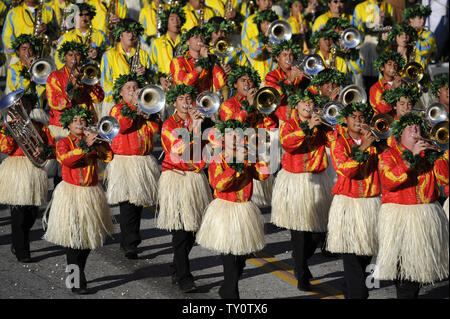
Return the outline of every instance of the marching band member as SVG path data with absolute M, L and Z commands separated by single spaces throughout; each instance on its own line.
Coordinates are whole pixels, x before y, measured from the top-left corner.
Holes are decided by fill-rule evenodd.
M 397 298 L 417 298 L 420 286 L 447 278 L 449 271 L 449 246 L 448 221 L 441 206 L 437 201 L 438 195 L 437 180 L 442 171 L 448 172 L 448 162 L 426 142 L 421 137 L 427 137 L 428 128 L 427 121 L 421 116 L 412 112 L 403 116 L 392 124 L 392 131 L 397 143 L 379 156 L 379 166 L 380 180 L 382 187 L 382 204 L 379 212 L 378 235 L 379 248 L 377 256 L 374 278 L 381 280 L 396 280 Z
M 448 73 L 444 73 L 446 74 L 441 74 L 437 76 L 432 80 L 431 85 L 430 84 L 432 94 L 438 98 L 437 102 L 438 102 L 446 106 L 447 110 L 448 113 L 449 111 L 449 77 Z
M 64 247 L 66 251 L 67 265 L 78 265 L 80 273 L 79 287 L 73 287 L 72 292 L 79 294 L 87 294 L 91 292 L 87 287 L 87 282 L 84 271 L 87 259 L 91 250 L 102 246 L 107 236 L 111 234 L 113 230 L 112 218 L 105 194 L 101 186 L 98 182 L 98 175 L 97 158 L 107 163 L 113 159 L 113 152 L 107 143 L 96 141 L 98 133 L 93 133 L 85 128 L 92 123 L 93 113 L 84 107 L 75 106 L 65 110 L 61 116 L 61 124 L 70 131 L 68 136 L 58 141 L 56 145 L 56 156 L 58 161 L 62 166 L 62 173 L 63 181 L 58 184 L 53 193 L 53 198 L 44 239 L 54 244 Z M 46 225 L 46 219 L 42 222 Z
M 183 32 L 191 30 L 193 27 L 200 26 L 204 24 L 214 16 L 218 15 L 216 11 L 212 8 L 206 5 L 204 0 L 188 0 L 186 4 L 184 5 L 183 9 L 186 17 L 186 21 L 182 27 Z
M 156 39 L 158 34 L 157 25 L 157 20 L 162 18 L 161 13 L 169 9 L 169 5 L 168 5 L 162 0 L 155 0 L 148 3 L 146 3 L 140 12 L 139 17 L 139 23 L 144 27 L 144 31 L 141 37 L 141 41 L 149 46 L 153 39 Z
M 424 58 L 427 66 L 433 59 L 437 53 L 436 39 L 433 32 L 425 29 L 424 26 L 426 19 L 430 16 L 432 11 L 430 6 L 417 5 L 417 6 L 406 8 L 403 12 L 402 16 L 404 21 L 411 26 L 417 30 L 418 34 L 418 38 L 415 44 L 417 50 L 417 54 Z
M 315 32 L 311 37 L 310 42 L 312 46 L 317 48 L 316 53 L 323 59 L 324 65 L 328 68 L 334 68 L 343 73 L 348 75 L 349 69 L 346 61 L 337 55 L 337 49 L 334 54 L 332 49 L 337 43 L 340 37 L 338 33 L 333 30 L 327 30 L 323 29 Z
M 328 165 L 325 149 L 328 144 L 327 130 L 322 127 L 318 127 L 321 123 L 320 117 L 312 111 L 314 107 L 313 94 L 307 90 L 302 90 L 289 97 L 288 101 L 290 106 L 296 110 L 292 117 L 282 124 L 280 128 L 280 136 L 281 144 L 285 152 L 282 159 L 282 170 L 278 172 L 273 189 L 271 222 L 277 226 L 289 229 L 291 233 L 291 241 L 293 246 L 294 272 L 298 281 L 298 289 L 304 291 L 312 290 L 309 279 L 312 277 L 307 264 L 307 259 L 313 255 L 319 241 L 322 240 L 327 229 L 328 213 L 332 199 L 331 190 L 332 186 L 329 178 L 325 171 Z
M 400 53 L 390 51 L 378 56 L 374 62 L 374 66 L 379 73 L 381 77 L 369 90 L 369 100 L 372 107 L 374 109 L 375 115 L 379 113 L 389 113 L 392 111 L 392 107 L 387 104 L 382 98 L 383 92 L 403 85 L 403 82 L 399 74 L 399 73 L 404 67 L 406 60 L 402 57 Z
M 7 72 L 6 87 L 5 94 L 20 89 L 29 89 L 38 94 L 38 100 L 35 108 L 31 109 L 30 117 L 35 120 L 39 121 L 43 123 L 48 123 L 49 119 L 48 115 L 44 110 L 46 98 L 45 89 L 45 85 L 38 84 L 31 80 L 30 68 L 32 63 L 36 58 L 36 54 L 42 49 L 42 44 L 41 39 L 29 34 L 22 34 L 14 39 L 12 46 L 19 61 L 9 66 Z
M 0 168 L 0 203 L 10 205 L 11 217 L 12 251 L 19 261 L 25 263 L 32 262 L 30 255 L 30 248 L 29 233 L 39 213 L 39 207 L 47 203 L 47 193 L 48 189 L 47 174 L 43 168 L 39 168 L 32 164 L 16 141 L 11 137 L 10 133 L 3 124 L 0 130 L 0 148 L 1 152 L 9 156 L 1 162 Z M 39 122 L 31 121 L 44 142 L 31 156 L 36 158 L 39 157 L 43 160 L 54 157 L 55 141 L 47 126 Z M 22 97 L 21 102 L 28 115 L 39 99 L 35 92 L 27 89 Z M 11 119 L 10 123 L 15 119 Z
M 106 51 L 101 60 L 101 84 L 105 92 L 105 100 L 102 107 L 102 111 L 105 115 L 109 114 L 110 109 L 114 106 L 113 95 L 112 96 L 114 82 L 120 75 L 127 74 L 131 71 L 135 71 L 138 75 L 145 76 L 148 82 L 152 82 L 152 76 L 150 58 L 144 50 L 139 48 L 139 52 L 137 52 L 140 34 L 141 35 L 144 29 L 139 22 L 127 18 L 118 23 L 114 29 L 113 34 L 114 38 L 118 41 L 117 45 Z M 136 70 L 131 69 L 133 63 L 136 63 Z
M 171 73 L 175 84 L 193 85 L 198 92 L 209 91 L 213 89 L 219 90 L 225 85 L 226 79 L 226 74 L 220 65 L 216 56 L 210 54 L 205 40 L 206 26 L 197 26 L 182 34 L 180 45 L 187 46 L 187 52 L 182 56 L 173 58 L 170 65 Z
M 226 128 L 238 128 L 244 131 L 248 126 L 236 120 L 228 120 L 228 121 L 216 123 L 216 130 L 220 131 L 224 147 L 222 152 L 214 157 L 208 168 L 210 185 L 214 188 L 214 200 L 208 205 L 196 239 L 198 244 L 221 254 L 224 272 L 224 281 L 219 290 L 219 297 L 226 299 L 239 299 L 238 282 L 245 266 L 245 260 L 247 255 L 261 250 L 264 246 L 264 223 L 259 208 L 251 201 L 253 180 L 257 179 L 261 181 L 269 177 L 269 168 L 266 162 L 259 161 L 253 164 L 246 160 L 242 163 L 235 163 L 234 156 L 238 156 L 238 152 L 245 154 L 243 137 L 233 131 L 227 133 Z M 237 137 L 236 143 L 227 142 L 226 134 L 232 140 Z
M 284 2 L 285 10 L 289 11 L 290 15 L 287 21 L 291 26 L 292 30 L 292 35 L 294 39 L 301 39 L 303 44 L 303 53 L 307 54 L 311 53 L 308 47 L 308 40 L 310 36 L 310 32 L 312 25 L 307 18 L 307 14 L 311 13 L 312 7 L 308 5 L 308 0 L 289 0 Z
M 229 0 L 205 0 L 205 5 L 211 7 L 209 8 L 213 8 L 218 16 L 222 17 L 228 21 L 232 21 L 239 17 L 240 13 L 239 12 L 239 4 L 240 0 L 230 0 L 231 2 L 231 10 L 227 11 L 225 7 L 228 1 Z
M 347 287 L 346 298 L 351 299 L 367 299 L 369 295 L 366 285 L 366 268 L 370 263 L 372 258 L 377 252 L 377 218 L 381 202 L 380 196 L 381 188 L 378 172 L 378 155 L 381 149 L 373 144 L 375 137 L 368 129 L 364 129 L 364 124 L 369 123 L 373 113 L 372 109 L 367 103 L 354 102 L 346 105 L 339 115 L 338 120 L 347 127 L 346 133 L 339 135 L 335 141 L 331 143 L 331 150 L 333 165 L 337 173 L 337 181 L 332 190 L 334 196 L 330 209 L 328 222 L 327 251 L 342 254 L 344 270 L 344 279 Z
M 103 1 L 97 0 L 85 0 L 84 2 L 91 5 L 95 7 L 96 13 L 95 17 L 92 20 L 92 27 L 97 30 L 100 30 L 106 34 L 107 34 L 108 28 L 114 28 L 119 22 L 127 17 L 128 11 L 127 5 L 125 0 L 107 0 Z M 109 22 L 107 20 L 109 16 Z
M 104 97 L 104 91 L 98 82 L 96 85 L 85 85 L 80 82 L 80 75 L 79 73 L 81 64 L 87 56 L 87 47 L 81 43 L 73 41 L 69 41 L 64 43 L 57 51 L 59 58 L 66 63 L 62 68 L 51 73 L 47 79 L 46 86 L 46 91 L 48 103 L 51 109 L 50 114 L 49 127 L 57 141 L 68 134 L 67 128 L 64 128 L 60 120 L 61 115 L 65 109 L 70 108 L 75 105 L 81 106 L 87 108 L 94 114 L 93 121 L 96 122 L 97 118 L 94 112 L 94 108 L 93 104 L 102 102 Z
M 57 44 L 57 51 L 66 41 L 74 41 L 85 44 L 89 48 L 88 58 L 100 61 L 102 55 L 110 44 L 108 41 L 104 32 L 100 30 L 95 29 L 91 26 L 91 22 L 96 13 L 95 7 L 86 3 L 77 4 L 79 11 L 77 19 L 79 21 L 78 26 L 62 35 Z M 58 55 L 55 55 L 55 62 L 58 69 L 63 68 L 64 62 L 59 59 Z
M 195 241 L 195 232 L 199 229 L 205 209 L 212 199 L 211 191 L 205 174 L 203 170 L 206 164 L 201 158 L 195 162 L 195 154 L 192 154 L 195 141 L 187 141 L 179 137 L 179 130 L 186 130 L 190 134 L 201 134 L 199 130 L 203 119 L 200 111 L 192 107 L 194 101 L 196 97 L 196 91 L 194 87 L 181 84 L 176 86 L 167 93 L 167 105 L 174 105 L 176 112 L 163 123 L 161 135 L 161 140 L 165 155 L 162 165 L 162 171 L 159 181 L 158 190 L 158 198 L 159 210 L 157 214 L 157 228 L 169 230 L 172 234 L 172 246 L 174 254 L 172 282 L 177 284 L 183 292 L 189 292 L 196 289 L 193 276 L 190 271 L 189 259 L 188 255 Z
M 280 121 L 287 121 L 291 116 L 292 111 L 288 104 L 287 98 L 298 90 L 303 90 L 307 88 L 310 81 L 297 66 L 294 66 L 294 61 L 301 56 L 302 47 L 294 42 L 295 41 L 290 40 L 288 41 L 283 41 L 273 46 L 271 54 L 272 58 L 277 62 L 277 68 L 266 75 L 265 80 L 265 84 L 278 90 L 281 97 L 281 103 L 275 112 L 276 115 Z
M 140 113 L 137 107 L 137 96 L 140 88 L 144 87 L 145 79 L 133 72 L 127 75 L 121 75 L 115 82 L 113 91 L 114 98 L 117 103 L 110 111 L 110 115 L 118 120 L 120 127 L 119 133 L 112 141 L 111 148 L 114 153 L 114 158 L 106 168 L 107 184 L 107 198 L 110 205 L 120 205 L 121 248 L 125 251 L 125 257 L 132 259 L 137 259 L 137 246 L 141 243 L 140 230 L 140 223 L 143 206 L 156 206 L 157 198 L 157 185 L 160 174 L 157 161 L 151 153 L 153 149 L 153 137 L 160 129 L 159 121 L 152 120 L 144 113 Z
M 320 30 L 324 29 L 325 26 L 327 22 L 330 18 L 342 18 L 349 22 L 350 23 L 352 18 L 348 14 L 344 13 L 344 10 L 345 0 L 326 0 L 328 5 L 329 10 L 325 13 L 316 18 L 312 27 L 312 31 L 313 33 Z
M 420 95 L 416 88 L 409 86 L 399 86 L 401 87 L 394 88 L 390 90 L 385 90 L 382 95 L 382 98 L 392 109 L 391 115 L 393 115 L 394 119 L 397 120 L 402 116 L 412 111 L 417 102 L 419 101 Z
M 313 77 L 310 83 L 312 89 L 318 93 L 315 97 L 315 100 L 318 107 L 323 107 L 327 102 L 334 101 L 338 101 L 341 90 L 341 87 L 344 87 L 350 84 L 348 77 L 343 73 L 335 69 L 326 68 Z

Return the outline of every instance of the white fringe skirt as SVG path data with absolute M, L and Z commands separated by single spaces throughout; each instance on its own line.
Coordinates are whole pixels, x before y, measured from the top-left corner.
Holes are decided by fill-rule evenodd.
M 179 171 L 167 170 L 162 173 L 159 180 L 158 193 L 158 199 L 159 209 L 157 215 L 157 228 L 169 230 L 182 230 L 195 232 L 199 229 L 205 209 L 212 200 L 212 196 L 208 181 L 203 170 L 198 173 L 187 171 Z
M 204 247 L 223 254 L 243 255 L 262 250 L 264 246 L 264 225 L 262 216 L 260 211 L 256 204 L 250 201 L 241 203 L 228 201 L 216 198 L 212 201 L 208 207 L 199 230 L 196 236 L 197 243 Z
M 429 204 L 409 205 L 402 205 L 390 203 L 382 204 L 379 215 L 378 233 L 379 241 L 379 248 L 374 277 L 383 280 L 404 279 L 421 283 L 432 283 L 447 278 L 449 271 L 449 243 L 448 222 L 439 202 Z
M 332 186 L 329 177 L 325 171 L 317 174 L 307 173 L 291 173 L 283 169 L 278 174 L 276 178 L 272 198 L 272 205 L 271 222 L 277 226 L 293 230 L 313 232 L 324 232 L 327 230 L 328 214 L 332 198 L 331 190 Z
M 157 187 L 160 174 L 157 161 L 153 155 L 140 156 L 136 155 L 131 156 L 119 155 L 116 154 L 111 162 L 106 166 L 107 186 L 107 194 L 108 203 L 113 205 L 122 202 L 128 201 L 133 204 L 139 206 L 152 206 L 157 204 Z
M 76 249 L 94 249 L 102 246 L 107 236 L 113 232 L 113 225 L 112 218 L 105 194 L 100 184 L 89 187 L 76 186 L 63 181 L 61 181 L 54 190 L 52 203 L 48 219 L 48 223 L 44 218 L 43 225 L 48 224 L 47 229 L 43 238 L 50 242 L 64 247 L 68 247 Z
M 62 127 L 53 125 L 49 125 L 48 127 L 54 137 L 56 141 L 58 141 L 63 138 L 69 135 L 69 130 Z
M 251 199 L 252 203 L 253 201 L 259 208 L 269 206 L 271 205 L 273 186 L 274 178 L 271 174 L 268 178 L 263 181 L 258 181 L 260 180 L 253 179 L 253 191 Z
M 116 102 L 111 102 L 103 101 L 100 109 L 101 113 L 101 116 L 99 118 L 106 116 L 110 116 L 110 112 L 113 107 L 114 107 L 115 103 Z
M 449 218 L 449 208 L 450 210 L 449 205 L 450 205 L 449 201 L 449 197 L 447 197 L 446 202 L 445 200 L 443 208 L 445 213 L 447 217 L 448 220 Z
M 327 250 L 334 253 L 352 253 L 361 256 L 371 256 L 376 255 L 378 247 L 377 228 L 379 210 L 381 205 L 381 201 L 380 197 L 364 198 L 354 198 L 343 195 L 335 195 L 332 202 L 329 213 L 327 243 Z
M 34 166 L 26 156 L 9 156 L 2 161 L 0 165 L 0 203 L 10 205 L 16 205 L 25 206 L 27 205 L 40 206 L 46 203 L 47 199 L 48 186 L 46 170 Z
M 49 115 L 41 108 L 33 108 L 30 113 L 30 118 L 41 123 L 45 125 L 48 125 L 49 121 Z

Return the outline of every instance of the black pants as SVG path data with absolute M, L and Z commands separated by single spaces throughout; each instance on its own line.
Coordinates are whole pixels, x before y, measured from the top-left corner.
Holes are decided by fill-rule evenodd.
M 344 278 L 347 290 L 346 295 L 346 299 L 367 299 L 369 295 L 367 286 L 366 285 L 366 276 L 367 278 L 366 269 L 370 263 L 372 258 L 371 256 L 359 256 L 355 254 L 343 254 Z
M 26 258 L 30 258 L 30 252 L 29 233 L 31 229 L 34 224 L 39 212 L 39 207 L 35 206 L 10 206 L 11 217 L 12 219 L 11 223 L 12 243 L 15 250 L 16 256 L 19 259 Z
M 194 233 L 182 230 L 176 230 L 172 231 L 172 235 L 173 261 L 173 266 L 176 279 L 178 283 L 182 283 L 193 279 L 190 269 L 189 254 L 193 246 L 195 241 L 195 237 Z
M 144 207 L 134 205 L 127 201 L 120 203 L 120 218 L 121 240 L 121 247 L 126 251 L 135 251 L 137 247 L 141 242 L 140 231 L 141 215 Z
M 224 282 L 219 290 L 219 294 L 221 298 L 228 299 L 239 299 L 238 281 L 242 274 L 244 269 L 247 256 L 238 256 L 230 254 L 225 255 L 221 255 L 222 260 L 223 264 L 224 274 Z
M 417 299 L 419 294 L 420 287 L 420 283 L 406 280 L 402 281 L 400 280 L 395 281 L 397 296 L 398 299 Z
M 324 239 L 325 233 L 317 233 L 302 231 L 291 230 L 291 240 L 293 248 L 293 252 L 292 253 L 295 265 L 294 268 L 294 272 L 298 281 L 298 286 L 304 286 L 309 284 L 309 280 L 312 276 L 308 266 L 307 261 L 310 257 L 314 255 L 315 250 L 320 242 Z
M 76 265 L 79 267 L 80 273 L 80 287 L 78 288 L 86 288 L 87 286 L 87 281 L 85 276 L 85 272 L 84 272 L 88 256 L 91 250 L 89 249 L 78 249 L 66 248 L 66 251 L 67 265 Z M 79 287 L 74 287 L 77 288 Z

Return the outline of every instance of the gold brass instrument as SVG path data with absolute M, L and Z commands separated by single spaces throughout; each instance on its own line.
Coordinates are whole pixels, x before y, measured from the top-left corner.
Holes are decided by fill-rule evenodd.
M 140 49 L 140 41 L 141 40 L 137 39 L 138 42 L 136 47 L 136 51 L 131 61 L 130 70 L 132 72 L 136 72 L 138 68 L 142 67 L 142 65 L 140 61 L 140 55 L 139 57 Z
M 231 13 L 234 10 L 232 0 L 226 0 L 224 7 L 224 18 L 226 19 L 227 14 Z M 236 25 L 235 21 L 231 20 L 231 23 L 234 28 Z
M 114 28 L 114 24 L 112 24 L 110 20 L 112 16 L 116 14 L 116 5 L 115 0 L 110 0 L 106 15 L 107 30 L 106 35 L 109 42 L 114 46 L 115 42 L 115 40 L 112 32 Z
M 100 66 L 98 62 L 92 59 L 91 59 L 80 67 L 79 78 L 80 82 L 86 85 L 94 85 L 98 83 L 100 81 L 101 77 Z
M 139 90 L 137 98 L 138 99 L 137 103 L 139 110 L 149 115 L 159 113 L 165 106 L 166 100 L 164 91 L 160 87 L 153 85 L 148 85 Z
M 356 85 L 352 84 L 347 86 L 341 90 L 339 97 L 339 101 L 344 105 L 351 104 L 349 103 L 355 102 L 359 102 L 366 103 L 367 101 L 367 95 L 364 89 Z
M 211 116 L 215 114 L 219 110 L 221 103 L 220 97 L 217 93 L 208 91 L 204 91 L 197 96 L 196 100 L 196 104 L 198 108 L 203 114 L 207 116 Z
M 415 62 L 410 62 L 405 65 L 405 67 L 400 71 L 399 75 L 403 78 L 401 79 L 406 82 L 408 85 L 417 86 L 418 84 L 422 79 L 425 73 L 423 68 L 419 63 Z
M 200 8 L 198 21 L 198 25 L 200 25 L 200 26 L 204 24 L 205 23 L 204 18 L 204 6 L 205 8 L 204 0 L 201 0 L 200 3 Z
M 36 129 L 30 118 L 25 110 L 21 99 L 25 90 L 20 89 L 10 93 L 2 98 L 0 101 L 0 109 L 3 114 L 4 125 L 32 164 L 40 168 L 45 165 L 46 161 L 37 156 L 32 155 L 38 151 L 43 142 L 42 138 Z
M 330 68 L 333 69 L 337 68 L 336 67 L 337 51 L 337 47 L 334 43 L 330 50 L 331 56 Z
M 42 24 L 43 23 L 42 16 L 43 4 L 43 0 L 39 0 L 38 5 L 36 9 L 36 17 L 34 22 L 33 31 L 33 35 L 41 39 L 44 46 L 45 45 L 49 42 L 49 37 L 43 33 L 39 33 L 39 28 Z
M 254 100 L 253 104 L 258 111 L 263 114 L 267 115 L 272 113 L 280 106 L 281 102 L 281 97 L 279 93 L 275 88 L 268 86 L 259 89 L 255 94 Z
M 391 129 L 392 123 L 395 119 L 393 117 L 389 115 L 384 113 L 377 114 L 379 115 L 374 116 L 370 123 L 370 125 L 364 124 L 361 125 L 362 128 L 370 132 L 371 133 L 376 137 L 376 141 L 378 142 L 382 139 L 386 139 L 392 135 L 392 131 Z
M 447 121 L 442 121 L 432 127 L 429 134 L 431 138 L 426 138 L 419 136 L 413 136 L 418 140 L 422 140 L 432 145 L 433 147 L 438 148 L 442 151 L 448 150 L 449 148 L 449 122 Z
M 362 38 L 360 33 L 356 28 L 350 27 L 344 30 L 342 34 L 341 33 L 340 43 L 342 47 L 350 49 L 358 47 L 362 41 Z
M 88 127 L 79 127 L 85 130 L 98 134 L 97 140 L 109 143 L 110 144 L 112 143 L 112 139 L 119 133 L 120 127 L 119 123 L 117 119 L 111 116 L 103 116 L 96 125 Z
M 291 39 L 293 34 L 291 25 L 287 22 L 283 20 L 275 20 L 270 24 L 268 29 L 269 37 L 269 43 L 274 44 L 275 44 L 279 43 L 283 41 L 287 41 Z

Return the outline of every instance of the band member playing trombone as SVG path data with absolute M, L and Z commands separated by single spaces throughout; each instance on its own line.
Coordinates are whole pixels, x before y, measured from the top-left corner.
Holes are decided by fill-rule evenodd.
M 329 144 L 326 127 L 321 126 L 322 120 L 314 111 L 314 96 L 309 90 L 301 90 L 288 98 L 289 105 L 296 110 L 290 118 L 280 126 L 280 136 L 281 144 L 285 152 L 282 159 L 282 170 L 278 172 L 273 189 L 271 222 L 277 226 L 289 229 L 291 233 L 291 241 L 293 246 L 294 272 L 298 282 L 298 289 L 304 291 L 311 291 L 310 281 L 312 277 L 306 261 L 313 255 L 318 243 L 322 240 L 327 229 L 328 213 L 332 199 L 331 191 L 332 187 L 331 181 L 325 171 L 328 166 L 325 148 Z
M 39 158 L 44 161 L 55 156 L 55 141 L 47 126 L 33 120 L 31 123 L 37 130 L 44 143 L 37 148 L 29 144 L 20 146 L 17 141 L 13 139 L 10 131 L 3 124 L 0 130 L 0 148 L 1 152 L 9 156 L 1 162 L 0 168 L 0 203 L 10 205 L 11 217 L 11 228 L 12 242 L 11 249 L 18 261 L 26 263 L 31 262 L 29 232 L 38 216 L 40 206 L 46 204 L 48 185 L 46 171 L 42 168 L 35 166 L 22 150 L 23 146 L 29 148 L 31 153 L 27 155 L 33 158 Z M 20 100 L 27 114 L 34 108 L 38 98 L 37 94 L 28 88 Z M 12 128 L 14 122 L 28 120 L 26 119 L 13 118 L 8 121 Z M 17 135 L 22 134 L 22 132 L 16 132 Z
M 65 129 L 69 129 L 69 135 L 58 141 L 56 145 L 56 156 L 58 161 L 62 166 L 62 175 L 63 181 L 58 184 L 54 191 L 48 221 L 44 219 L 42 223 L 47 224 L 44 239 L 54 244 L 64 247 L 66 251 L 67 265 L 77 265 L 80 275 L 78 288 L 76 279 L 72 292 L 78 294 L 87 294 L 91 292 L 88 288 L 84 270 L 88 256 L 91 250 L 102 246 L 107 236 L 111 234 L 113 230 L 112 218 L 105 194 L 101 186 L 98 182 L 98 173 L 97 159 L 109 163 L 113 158 L 113 153 L 107 142 L 97 141 L 98 134 L 90 131 L 86 127 L 92 123 L 93 113 L 84 107 L 74 106 L 64 110 L 61 116 L 61 123 Z
M 64 43 L 57 52 L 58 56 L 65 62 L 65 67 L 51 73 L 47 79 L 46 88 L 47 98 L 50 108 L 50 118 L 49 127 L 56 139 L 57 140 L 67 135 L 67 131 L 60 121 L 60 117 L 65 109 L 69 108 L 75 105 L 81 106 L 86 108 L 93 112 L 93 119 L 94 123 L 98 120 L 95 114 L 93 104 L 102 102 L 104 97 L 104 92 L 99 83 L 92 85 L 86 85 L 82 83 L 82 78 L 83 74 L 81 72 L 82 63 L 86 58 L 88 53 L 87 48 L 84 44 L 74 41 L 70 41 Z
M 377 218 L 381 202 L 380 196 L 381 188 L 378 172 L 378 154 L 382 151 L 373 144 L 376 138 L 368 126 L 373 114 L 373 110 L 367 103 L 354 102 L 345 106 L 339 114 L 338 121 L 347 128 L 345 133 L 338 136 L 336 140 L 331 143 L 331 155 L 334 167 L 337 173 L 337 181 L 332 190 L 334 196 L 330 209 L 328 222 L 327 251 L 342 254 L 344 269 L 344 278 L 347 290 L 345 296 L 349 299 L 367 299 L 369 295 L 366 283 L 366 268 L 377 251 Z
M 182 34 L 181 38 L 180 45 L 187 46 L 187 53 L 180 57 L 176 57 L 171 61 L 170 68 L 173 79 L 175 84 L 182 84 L 195 87 L 197 92 L 210 91 L 214 89 L 219 90 L 226 84 L 226 75 L 218 60 L 217 56 L 210 54 L 209 47 L 206 43 L 205 38 L 206 30 L 206 26 L 197 26 Z
M 149 119 L 149 115 L 143 112 L 138 105 L 138 95 L 140 88 L 144 87 L 145 79 L 135 73 L 119 76 L 115 82 L 113 91 L 114 98 L 118 103 L 110 110 L 110 115 L 117 119 L 120 127 L 118 135 L 112 141 L 111 147 L 114 153 L 114 158 L 106 168 L 107 184 L 107 198 L 110 205 L 120 205 L 121 248 L 125 251 L 125 257 L 132 259 L 137 259 L 137 246 L 141 243 L 140 230 L 141 214 L 144 206 L 155 206 L 157 201 L 157 185 L 160 174 L 157 161 L 151 153 L 153 149 L 153 135 L 160 131 L 160 121 Z
M 177 284 L 184 293 L 196 289 L 193 276 L 190 271 L 189 254 L 195 242 L 195 233 L 199 229 L 205 209 L 212 199 L 211 192 L 206 175 L 203 171 L 206 164 L 200 155 L 196 160 L 193 150 L 197 148 L 195 144 L 202 141 L 190 141 L 190 134 L 201 134 L 200 130 L 204 115 L 197 109 L 193 107 L 193 103 L 196 98 L 196 92 L 194 87 L 181 84 L 171 89 L 167 94 L 167 105 L 174 105 L 176 112 L 164 122 L 162 127 L 161 140 L 165 154 L 162 166 L 162 172 L 159 180 L 158 193 L 159 210 L 157 214 L 157 228 L 169 230 L 172 234 L 173 264 L 172 282 Z
M 396 280 L 397 298 L 417 298 L 421 286 L 448 278 L 449 271 L 449 232 L 448 221 L 441 206 L 437 201 L 438 197 L 438 190 L 436 181 L 441 172 L 448 172 L 448 163 L 434 147 L 423 139 L 428 135 L 428 124 L 424 117 L 412 112 L 401 117 L 392 124 L 392 130 L 397 143 L 379 156 L 379 166 L 380 180 L 382 187 L 382 204 L 379 212 L 378 235 L 379 246 L 374 274 L 374 278 L 380 280 Z

